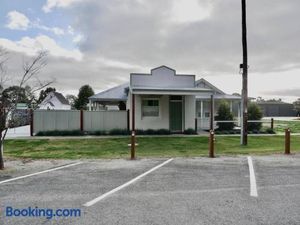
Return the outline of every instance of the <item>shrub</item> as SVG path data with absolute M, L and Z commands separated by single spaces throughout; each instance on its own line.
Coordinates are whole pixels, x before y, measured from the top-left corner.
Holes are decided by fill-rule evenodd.
M 81 136 L 85 134 L 82 131 L 78 130 L 74 130 L 70 131 L 66 130 L 55 130 L 51 131 L 42 131 L 37 133 L 36 136 Z
M 261 120 L 262 118 L 262 114 L 261 110 L 257 104 L 255 103 L 250 103 L 248 106 L 248 120 Z M 248 123 L 248 130 L 251 131 L 257 131 L 261 130 L 262 124 L 263 123 L 257 122 L 258 123 L 253 122 L 255 123 Z
M 87 133 L 90 135 L 104 135 L 108 134 L 104 131 L 98 130 L 99 131 L 89 132 Z
M 155 135 L 156 133 L 156 131 L 152 129 L 148 129 L 144 131 L 146 135 Z
M 129 135 L 130 133 L 131 132 L 126 129 L 113 129 L 109 131 L 108 134 L 111 135 Z
M 266 131 L 266 133 L 271 134 L 275 134 L 276 133 L 273 129 L 269 128 L 267 128 Z
M 187 135 L 191 135 L 196 134 L 198 133 L 194 130 L 195 129 L 189 128 L 185 130 L 184 131 L 183 133 Z
M 158 131 L 157 129 L 157 134 L 160 135 L 169 135 L 171 133 L 170 130 L 166 129 L 159 129 Z
M 216 120 L 223 121 L 233 121 L 234 118 L 232 113 L 231 113 L 229 104 L 225 101 L 222 101 L 218 109 L 218 114 L 215 118 Z M 225 123 L 217 122 L 218 130 L 233 130 L 234 126 L 234 123 L 232 122 Z

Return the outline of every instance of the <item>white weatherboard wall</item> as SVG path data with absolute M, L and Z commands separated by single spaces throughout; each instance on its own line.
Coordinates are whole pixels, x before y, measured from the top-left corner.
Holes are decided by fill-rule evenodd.
M 142 114 L 142 107 L 141 109 L 142 103 L 142 99 L 147 97 L 148 96 L 136 95 L 135 96 L 135 123 L 136 129 L 140 129 L 144 130 L 151 129 L 169 129 L 169 96 L 161 96 L 153 97 L 159 99 L 159 117 L 143 117 Z M 131 94 L 130 96 L 130 101 L 131 99 Z
M 185 117 L 185 125 L 184 129 L 188 129 L 190 128 L 195 129 L 195 112 L 196 108 L 195 107 L 196 103 L 195 96 L 185 96 L 185 102 L 184 100 L 185 108 L 185 113 L 184 111 Z
M 72 110 L 68 111 L 64 110 L 37 110 L 35 111 L 34 112 L 34 122 L 33 120 L 34 133 L 38 133 L 40 131 L 63 130 L 79 130 L 80 128 L 80 111 L 76 110 Z
M 108 131 L 114 129 L 127 129 L 127 111 L 86 111 L 84 112 L 83 121 L 83 127 L 85 131 Z

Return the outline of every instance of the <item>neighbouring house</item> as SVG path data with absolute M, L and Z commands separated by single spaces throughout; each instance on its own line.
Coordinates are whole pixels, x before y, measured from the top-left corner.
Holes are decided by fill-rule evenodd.
M 43 101 L 39 104 L 38 108 L 40 109 L 51 110 L 71 110 L 71 106 L 68 101 L 61 93 L 57 92 L 50 92 Z
M 287 103 L 279 101 L 260 101 L 256 102 L 261 109 L 264 117 L 293 117 L 297 116 L 297 112 L 294 108 L 294 105 L 290 103 Z
M 225 93 L 204 79 L 195 80 L 195 75 L 183 74 L 176 74 L 175 70 L 166 66 L 161 66 L 151 70 L 150 74 L 130 73 L 130 82 L 117 86 L 94 95 L 89 98 L 89 110 L 100 110 L 109 106 L 118 106 L 119 110 L 130 110 L 131 127 L 135 125 L 135 129 L 168 129 L 173 132 L 181 132 L 190 128 L 195 129 L 195 124 L 197 124 L 197 129 L 209 129 L 211 113 L 210 107 L 212 102 L 215 113 L 217 111 L 218 105 L 221 100 L 225 100 L 229 102 L 232 111 L 236 117 L 240 117 L 240 103 L 241 99 L 239 96 L 229 95 Z M 213 101 L 211 102 L 211 96 L 213 96 Z

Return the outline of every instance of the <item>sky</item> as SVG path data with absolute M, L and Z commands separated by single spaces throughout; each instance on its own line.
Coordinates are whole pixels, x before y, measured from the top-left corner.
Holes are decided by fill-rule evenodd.
M 48 50 L 47 66 L 41 71 L 40 76 L 42 80 L 54 79 L 57 91 L 67 94 L 77 94 L 79 87 L 85 84 L 91 85 L 96 92 L 127 82 L 131 73 L 150 73 L 150 69 L 164 64 L 183 74 L 195 74 L 198 79 L 204 78 L 227 93 L 241 92 L 241 77 L 239 65 L 242 61 L 241 26 L 241 4 L 239 0 L 101 0 L 0 0 L 0 45 L 9 51 L 9 59 L 7 63 L 8 74 L 12 77 L 11 82 L 15 82 L 20 76 L 23 62 L 34 56 L 39 50 Z M 300 25 L 298 27 L 300 0 L 252 0 L 247 2 L 248 47 L 249 55 L 249 96 L 267 99 L 279 98 L 290 103 L 300 97 Z

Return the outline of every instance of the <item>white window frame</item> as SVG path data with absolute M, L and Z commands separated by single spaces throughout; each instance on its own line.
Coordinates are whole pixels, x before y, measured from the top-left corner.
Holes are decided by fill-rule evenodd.
M 149 98 L 145 97 L 147 98 L 142 98 L 141 101 L 141 112 L 142 118 L 160 118 L 160 113 L 161 115 L 160 108 L 160 98 Z M 158 107 L 157 105 L 158 109 L 158 115 L 156 116 L 152 116 L 144 115 L 143 111 L 144 107 L 143 109 L 144 105 L 143 107 L 143 101 L 147 101 L 149 100 L 153 100 L 158 101 Z

